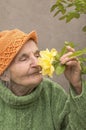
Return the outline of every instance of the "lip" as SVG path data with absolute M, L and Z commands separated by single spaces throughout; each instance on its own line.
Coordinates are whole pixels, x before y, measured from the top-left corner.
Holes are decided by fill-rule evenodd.
M 34 72 L 28 75 L 30 76 L 34 75 L 38 75 L 42 73 L 39 71 L 35 71 L 37 72 Z

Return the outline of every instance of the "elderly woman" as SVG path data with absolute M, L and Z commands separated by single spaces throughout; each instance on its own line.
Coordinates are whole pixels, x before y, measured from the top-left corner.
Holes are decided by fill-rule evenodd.
M 38 64 L 39 50 L 37 45 L 38 41 L 37 39 L 37 35 L 35 31 L 33 31 L 28 34 L 25 33 L 17 29 L 13 29 L 15 30 L 8 30 L 0 32 L 0 130 L 85 130 L 86 128 L 86 108 L 85 110 L 86 104 L 86 87 L 85 82 L 81 82 L 81 69 L 80 64 L 77 60 L 77 58 L 69 58 L 69 55 L 74 51 L 73 48 L 68 47 L 68 53 L 67 53 L 60 58 L 61 64 L 66 64 L 66 66 L 65 75 L 70 84 L 70 91 L 69 95 L 66 93 L 60 85 L 54 82 L 49 79 L 43 77 L 41 73 L 41 68 Z

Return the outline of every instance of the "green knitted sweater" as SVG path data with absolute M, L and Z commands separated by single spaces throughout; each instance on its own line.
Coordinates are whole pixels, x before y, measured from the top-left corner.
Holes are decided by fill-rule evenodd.
M 74 90 L 71 89 L 69 95 L 66 94 L 62 87 L 56 83 L 48 79 L 44 79 L 41 83 L 31 94 L 24 96 L 15 96 L 9 89 L 4 86 L 0 84 L 0 130 L 86 130 L 86 85 L 84 81 L 83 85 L 83 90 L 81 94 L 77 96 L 74 91 Z

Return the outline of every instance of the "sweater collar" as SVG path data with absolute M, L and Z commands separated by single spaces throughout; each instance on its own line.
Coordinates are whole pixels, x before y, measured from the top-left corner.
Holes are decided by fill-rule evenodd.
M 12 107 L 17 108 L 23 108 L 28 107 L 28 105 L 32 103 L 40 96 L 42 88 L 42 81 L 36 88 L 33 92 L 28 95 L 22 96 L 17 96 L 14 94 L 6 87 L 0 83 L 0 96 L 1 98 L 4 102 Z

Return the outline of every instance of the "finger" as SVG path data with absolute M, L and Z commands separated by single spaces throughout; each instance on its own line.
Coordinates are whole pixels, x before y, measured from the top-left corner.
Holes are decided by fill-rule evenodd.
M 73 61 L 74 61 L 74 60 L 79 62 L 79 59 L 76 57 L 70 57 L 70 55 L 74 53 L 70 52 L 66 54 L 61 57 L 60 60 L 61 64 L 66 64 L 66 62 Z
M 77 58 L 69 58 L 67 57 L 60 61 L 61 63 L 62 64 L 67 64 L 68 62 L 72 62 L 73 61 L 77 62 Z
M 79 62 L 78 58 L 71 60 L 65 63 L 66 65 L 72 67 L 70 66 L 75 66 L 81 70 L 80 60 Z
M 61 61 L 73 54 L 73 52 L 69 52 L 65 54 L 60 58 L 60 62 Z
M 77 66 L 75 65 L 79 64 L 77 60 L 69 60 L 71 61 L 67 61 L 65 64 L 68 66 Z
M 75 49 L 69 46 L 66 46 L 66 47 L 69 53 L 70 52 L 75 52 Z

